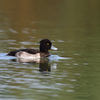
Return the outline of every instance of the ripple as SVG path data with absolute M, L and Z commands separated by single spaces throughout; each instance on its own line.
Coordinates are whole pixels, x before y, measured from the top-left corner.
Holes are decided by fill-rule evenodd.
M 73 90 L 67 90 L 67 92 L 76 92 Z
M 0 32 L 4 32 L 4 30 L 0 30 Z
M 83 65 L 88 65 L 88 63 L 83 63 Z
M 17 31 L 13 29 L 9 29 L 10 32 L 15 33 L 19 33 Z
M 3 40 L 1 41 L 8 42 L 12 42 L 10 43 L 15 42 L 17 41 L 15 40 Z
M 52 56 L 48 57 L 50 61 L 57 61 L 58 62 L 60 60 L 64 60 L 66 59 L 69 60 L 73 58 L 65 57 L 61 57 L 57 55 L 50 55 Z
M 66 41 L 61 40 L 58 40 L 58 42 L 64 42 Z
M 73 63 L 73 65 L 80 65 L 77 63 Z
M 22 41 L 24 42 L 18 42 L 21 44 L 26 45 L 30 45 L 34 43 L 32 42 L 28 42 Z
M 57 55 L 52 55 L 48 58 L 51 59 L 73 59 L 71 58 L 65 57 L 61 57 Z
M 6 57 L 7 53 L 0 53 L 0 59 L 3 60 L 15 59 L 16 57 L 11 56 L 7 56 Z
M 24 28 L 22 31 L 22 33 L 24 33 L 28 34 L 29 32 L 29 28 Z

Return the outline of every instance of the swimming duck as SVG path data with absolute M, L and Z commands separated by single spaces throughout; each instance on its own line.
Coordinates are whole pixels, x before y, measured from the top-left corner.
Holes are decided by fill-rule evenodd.
M 47 51 L 50 49 L 56 50 L 58 49 L 53 46 L 52 45 L 51 41 L 48 39 L 43 39 L 38 43 L 40 43 L 39 50 L 37 49 L 27 49 L 29 48 L 23 49 L 15 50 L 8 53 L 7 56 L 15 56 L 19 58 L 28 58 L 26 59 L 31 58 L 42 58 L 50 56 L 50 53 Z

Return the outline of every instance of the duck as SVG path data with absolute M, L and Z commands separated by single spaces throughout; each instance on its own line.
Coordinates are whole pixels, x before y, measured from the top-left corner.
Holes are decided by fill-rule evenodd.
M 14 56 L 19 58 L 28 59 L 33 58 L 31 59 L 39 58 L 43 58 L 51 56 L 50 55 L 49 51 L 48 50 L 52 49 L 53 50 L 57 50 L 57 48 L 53 46 L 51 41 L 48 39 L 43 39 L 39 42 L 40 46 L 39 44 L 39 49 L 29 49 L 31 48 L 22 49 L 11 51 L 6 55 L 9 56 Z

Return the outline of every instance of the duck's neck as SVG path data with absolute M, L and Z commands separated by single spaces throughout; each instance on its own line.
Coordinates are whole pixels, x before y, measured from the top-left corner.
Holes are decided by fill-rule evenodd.
M 45 46 L 41 46 L 40 44 L 40 52 L 47 53 L 49 53 L 47 49 L 46 50 Z

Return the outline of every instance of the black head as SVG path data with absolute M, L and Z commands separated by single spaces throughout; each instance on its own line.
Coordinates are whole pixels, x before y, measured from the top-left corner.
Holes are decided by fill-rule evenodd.
M 39 42 L 40 44 L 40 52 L 48 52 L 49 49 L 51 49 L 52 44 L 50 40 L 48 39 L 44 39 Z

